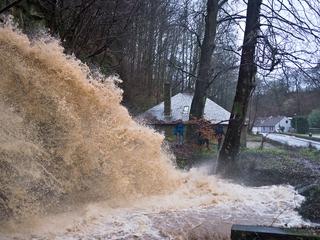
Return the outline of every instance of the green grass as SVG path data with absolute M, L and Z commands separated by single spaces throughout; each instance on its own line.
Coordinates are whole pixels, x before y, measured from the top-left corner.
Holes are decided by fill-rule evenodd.
M 247 134 L 247 141 L 260 142 L 261 142 L 262 136 L 261 135 Z
M 306 158 L 318 161 L 320 161 L 320 151 L 315 149 L 312 149 L 304 148 L 299 151 L 300 155 Z
M 242 150 L 243 153 L 254 154 L 265 154 L 277 156 L 286 156 L 288 155 L 288 151 L 279 147 L 280 148 L 274 147 L 276 148 L 262 148 L 264 149 L 256 148 L 246 148 Z
M 175 142 L 176 140 L 174 135 L 170 136 L 166 136 L 165 139 L 167 141 L 171 143 Z

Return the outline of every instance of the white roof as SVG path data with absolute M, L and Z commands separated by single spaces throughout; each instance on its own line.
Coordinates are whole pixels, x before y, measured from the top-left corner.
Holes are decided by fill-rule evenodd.
M 193 94 L 187 93 L 179 93 L 171 98 L 171 117 L 164 117 L 164 101 L 148 110 L 144 113 L 139 116 L 139 119 L 144 118 L 142 119 L 154 120 L 164 122 L 168 122 L 175 121 L 181 119 L 185 121 L 189 120 L 189 114 L 192 101 L 193 97 Z M 227 120 L 230 118 L 230 112 L 229 112 L 211 100 L 207 98 L 204 111 L 204 118 L 214 123 Z

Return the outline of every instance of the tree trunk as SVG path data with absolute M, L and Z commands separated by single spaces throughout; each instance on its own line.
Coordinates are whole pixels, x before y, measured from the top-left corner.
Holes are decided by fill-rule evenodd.
M 199 69 L 195 87 L 195 91 L 191 106 L 189 118 L 202 118 L 204 110 L 206 100 L 207 90 L 209 85 L 211 64 L 212 56 L 215 45 L 215 40 L 217 24 L 218 4 L 218 0 L 207 0 L 207 15 L 205 19 L 205 32 L 203 41 L 201 47 Z
M 45 10 L 41 5 L 39 0 L 27 0 L 23 1 L 16 1 L 16 3 L 12 9 L 12 14 L 18 22 L 19 23 L 19 27 L 23 29 L 25 32 L 32 33 L 36 32 L 40 29 L 42 29 L 46 27 L 48 22 L 45 14 Z
M 241 58 L 241 62 L 239 72 L 237 88 L 227 131 L 223 145 L 219 153 L 217 172 L 223 174 L 230 172 L 234 169 L 235 164 L 234 164 L 236 157 L 239 152 L 240 146 L 241 131 L 244 124 L 245 124 L 246 114 L 251 94 L 255 86 L 255 76 L 256 72 L 255 57 L 255 51 L 257 40 L 257 36 L 259 28 L 259 18 L 260 8 L 262 0 L 249 0 L 248 2 L 245 32 Z

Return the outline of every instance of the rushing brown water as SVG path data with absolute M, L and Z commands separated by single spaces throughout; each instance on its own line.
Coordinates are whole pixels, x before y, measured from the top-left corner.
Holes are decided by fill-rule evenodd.
M 125 108 L 120 105 L 121 91 L 114 84 L 115 79 L 102 77 L 94 79 L 88 68 L 76 59 L 63 54 L 63 50 L 54 39 L 43 39 L 31 43 L 26 36 L 13 31 L 9 27 L 0 29 L 0 62 L 1 76 L 0 87 L 1 127 L 0 131 L 1 155 L 1 194 L 10 197 L 6 203 L 14 212 L 28 211 L 30 206 L 35 208 L 44 201 L 47 206 L 49 201 L 57 200 L 63 195 L 71 196 L 77 192 L 86 191 L 95 198 L 101 194 L 103 198 L 133 197 L 165 192 L 174 188 L 177 183 L 177 174 L 171 166 L 169 157 L 161 149 L 163 137 L 150 129 L 140 126 L 133 121 Z
M 10 239 L 14 237 L 26 239 L 80 239 L 120 239 L 137 237 L 147 239 L 157 239 L 168 238 L 185 239 L 204 226 L 218 231 L 235 222 L 269 224 L 273 223 L 297 225 L 304 223 L 294 210 L 303 200 L 290 186 L 274 186 L 263 188 L 249 188 L 229 183 L 212 176 L 208 176 L 203 170 L 195 169 L 188 173 L 177 171 L 172 164 L 172 157 L 161 148 L 163 137 L 152 130 L 134 122 L 124 107 L 120 105 L 122 91 L 114 84 L 118 79 L 110 77 L 106 78 L 90 71 L 88 67 L 73 57 L 65 55 L 58 41 L 47 37 L 32 41 L 8 25 L 0 27 L 0 213 L 0 239 Z

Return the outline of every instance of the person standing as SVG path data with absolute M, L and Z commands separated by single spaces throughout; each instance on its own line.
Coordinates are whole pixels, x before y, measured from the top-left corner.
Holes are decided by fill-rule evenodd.
M 184 130 L 185 126 L 182 120 L 180 118 L 177 123 L 174 129 L 174 135 L 176 135 L 176 141 L 177 145 L 183 145 L 184 143 Z
M 223 125 L 219 123 L 219 124 L 216 125 L 215 130 L 215 136 L 217 140 L 218 144 L 218 149 L 219 151 L 222 144 L 223 136 L 224 136 Z

